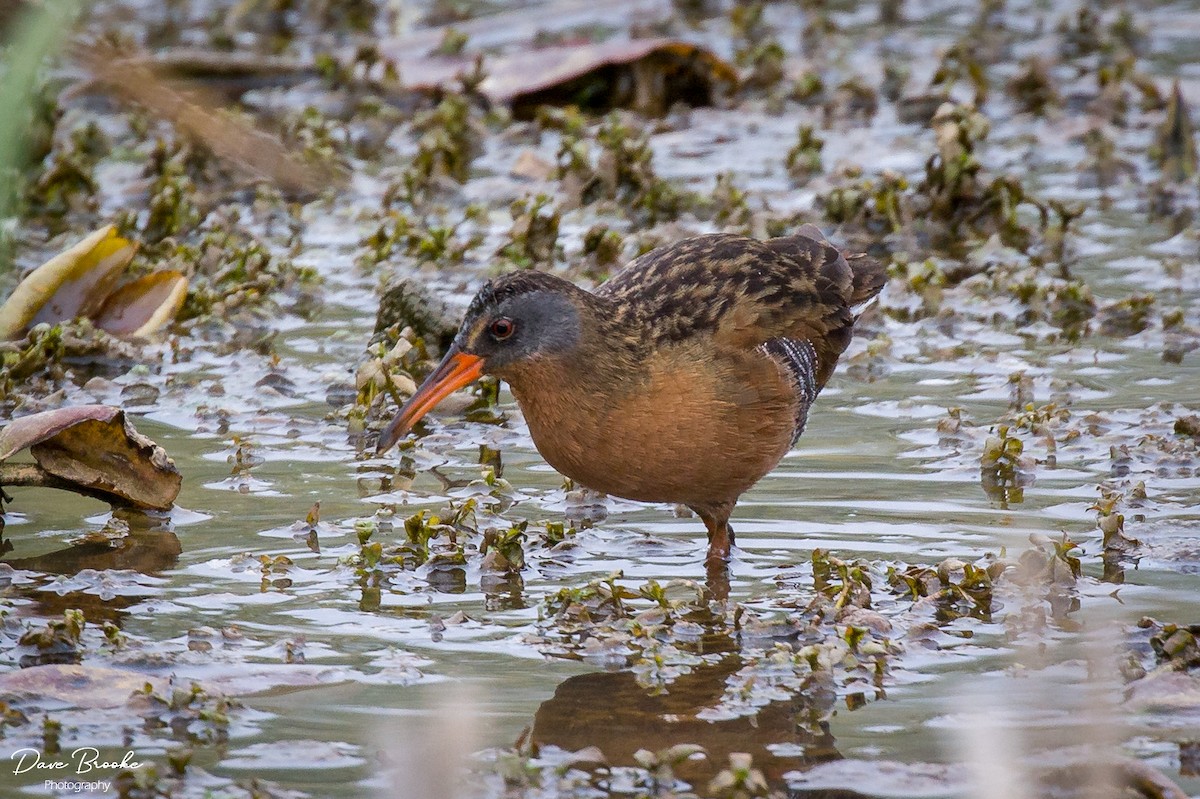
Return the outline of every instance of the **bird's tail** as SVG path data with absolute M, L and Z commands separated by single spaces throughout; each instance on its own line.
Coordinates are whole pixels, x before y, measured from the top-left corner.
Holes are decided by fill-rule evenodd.
M 852 275 L 852 290 L 849 304 L 852 312 L 856 318 L 871 305 L 887 282 L 887 275 L 885 267 L 877 261 L 865 255 L 853 255 L 846 258 L 851 269 Z
M 842 252 L 851 273 L 850 295 L 847 299 L 847 304 L 856 316 L 876 297 L 886 284 L 887 280 L 886 268 L 877 261 L 863 254 L 848 254 Z M 837 248 L 816 225 L 810 223 L 801 226 L 795 234 L 823 243 L 830 247 Z

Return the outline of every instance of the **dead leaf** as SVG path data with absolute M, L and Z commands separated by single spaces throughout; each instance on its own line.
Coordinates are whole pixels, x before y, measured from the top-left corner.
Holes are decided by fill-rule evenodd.
M 96 231 L 28 274 L 0 308 L 0 340 L 13 340 L 22 337 L 31 326 L 45 322 L 51 324 L 93 314 L 99 308 L 136 252 L 138 245 L 118 236 L 113 225 L 108 225 Z
M 149 337 L 172 321 L 182 306 L 187 294 L 188 282 L 187 277 L 178 271 L 168 270 L 148 274 L 122 286 L 108 296 L 93 319 L 97 327 L 115 336 L 126 339 L 135 339 Z
M 596 112 L 616 108 L 631 108 L 646 115 L 661 116 L 676 101 L 694 105 L 710 105 L 723 89 L 737 86 L 736 68 L 699 45 L 669 38 L 620 39 L 603 42 L 520 50 L 484 60 L 485 77 L 477 90 L 494 103 L 510 106 L 516 118 L 531 118 L 539 105 L 576 105 Z M 415 59 L 403 53 L 396 59 L 407 88 L 419 91 L 438 92 L 454 88 L 460 75 L 472 72 L 474 56 Z
M 0 430 L 0 462 L 5 461 L 18 452 L 31 446 L 51 438 L 71 426 L 89 420 L 110 422 L 121 409 L 104 405 L 83 405 L 32 414 L 14 419 Z
M 182 477 L 164 450 L 148 438 L 138 433 L 121 409 L 105 406 L 91 405 L 52 410 L 15 419 L 0 431 L 0 461 L 27 447 L 45 475 L 62 481 L 54 486 L 101 496 L 115 503 L 155 509 L 170 509 L 181 488 Z M 8 485 L 19 484 L 9 479 Z

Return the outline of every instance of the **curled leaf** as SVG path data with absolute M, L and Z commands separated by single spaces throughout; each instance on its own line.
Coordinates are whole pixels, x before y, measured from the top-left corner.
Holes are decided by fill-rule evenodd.
M 188 283 L 186 276 L 177 271 L 169 270 L 148 274 L 122 286 L 108 296 L 94 318 L 95 326 L 119 338 L 132 339 L 148 337 L 165 326 L 176 316 L 186 298 Z
M 0 340 L 18 339 L 32 326 L 43 322 L 55 323 L 93 314 L 98 310 L 137 250 L 137 245 L 117 235 L 112 225 L 97 230 L 75 245 L 49 260 L 26 276 L 0 308 Z
M 137 432 L 121 409 L 100 405 L 88 405 L 53 410 L 16 419 L 0 430 L 0 462 L 28 447 L 41 470 L 31 475 L 9 476 L 3 481 L 10 485 L 47 485 L 103 498 L 114 504 L 165 510 L 171 507 L 181 488 L 182 477 L 165 451 L 151 440 Z
M 33 414 L 15 419 L 0 429 L 0 462 L 6 461 L 18 452 L 55 436 L 66 429 L 87 420 L 110 422 L 119 411 L 116 407 L 101 405 L 82 405 Z

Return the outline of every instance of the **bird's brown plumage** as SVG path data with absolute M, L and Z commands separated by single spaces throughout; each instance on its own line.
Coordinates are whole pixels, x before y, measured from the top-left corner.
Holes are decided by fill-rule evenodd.
M 568 304 L 565 329 L 540 333 L 545 337 L 573 335 L 571 345 L 509 359 L 485 357 L 483 369 L 507 380 L 522 410 L 538 450 L 556 470 L 595 490 L 637 500 L 682 503 L 699 512 L 710 532 L 710 558 L 725 558 L 731 540 L 727 520 L 738 497 L 777 464 L 802 430 L 810 404 L 827 381 L 853 333 L 854 307 L 876 295 L 885 283 L 882 268 L 866 258 L 849 261 L 810 225 L 796 235 L 764 241 L 723 234 L 696 236 L 640 256 L 592 294 L 548 274 L 521 272 L 495 279 L 473 300 L 457 342 L 464 352 L 496 350 L 498 343 L 486 340 L 493 313 L 521 295 Z

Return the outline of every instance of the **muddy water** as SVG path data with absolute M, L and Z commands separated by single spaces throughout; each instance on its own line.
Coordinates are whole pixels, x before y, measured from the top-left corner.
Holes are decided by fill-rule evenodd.
M 901 321 L 914 296 L 898 281 L 885 292 L 817 406 L 799 446 L 741 502 L 733 520 L 740 548 L 731 568 L 730 606 L 797 619 L 813 595 L 812 549 L 873 563 L 876 608 L 892 620 L 903 651 L 891 658 L 883 695 L 840 696 L 826 727 L 799 724 L 812 699 L 785 679 L 739 678 L 774 642 L 722 628 L 667 656 L 655 680 L 640 661 L 601 647 L 581 659 L 545 656 L 556 636 L 543 598 L 620 570 L 625 584 L 703 579 L 703 525 L 668 508 L 611 500 L 583 509 L 536 453 L 511 397 L 503 394 L 504 428 L 442 416 L 414 452 L 412 485 L 394 477 L 396 459 L 366 459 L 326 398 L 331 387 L 351 380 L 373 324 L 378 277 L 353 267 L 359 239 L 372 230 L 359 213 L 377 205 L 384 181 L 367 168 L 340 203 L 308 205 L 298 260 L 323 275 L 325 303 L 313 319 L 285 315 L 263 322 L 275 335 L 275 359 L 186 337 L 187 357 L 125 374 L 88 388 L 68 387 L 67 400 L 121 403 L 152 385 L 158 398 L 137 407 L 138 427 L 169 450 L 186 479 L 177 510 L 167 519 L 131 519 L 134 543 L 116 556 L 66 549 L 68 540 L 109 520 L 101 505 L 48 492 L 20 491 L 7 527 L 9 631 L 82 607 L 90 623 L 82 662 L 189 681 L 240 697 L 224 743 L 196 746 L 192 763 L 225 782 L 255 776 L 321 796 L 355 797 L 387 783 L 387 772 L 457 708 L 475 737 L 459 749 L 507 748 L 529 727 L 548 751 L 598 746 L 613 765 L 631 765 L 634 751 L 695 742 L 720 766 L 730 752 L 750 751 L 775 787 L 858 788 L 867 795 L 899 795 L 901 786 L 867 764 L 805 783 L 804 768 L 829 759 L 951 764 L 1010 739 L 1035 760 L 1050 745 L 1115 746 L 1200 792 L 1200 779 L 1179 754 L 1200 728 L 1194 697 L 1134 706 L 1111 670 L 1110 653 L 1141 617 L 1193 623 L 1200 584 L 1200 468 L 1194 450 L 1160 450 L 1177 417 L 1196 412 L 1200 380 L 1195 353 L 1165 364 L 1161 325 L 1129 337 L 1090 337 L 1074 344 L 1007 320 L 1016 310 L 1010 297 L 959 292 L 946 299 L 959 313 L 953 325 Z M 1105 302 L 1147 289 L 1200 325 L 1195 231 L 1173 237 L 1164 223 L 1147 223 L 1138 186 L 1117 186 L 1109 210 L 1096 210 L 1102 192 L 1080 187 L 1076 167 L 1086 153 L 1055 124 L 1020 119 L 998 98 L 985 162 L 994 169 L 1017 169 L 1043 197 L 1087 201 L 1091 207 L 1068 242 L 1072 270 Z M 530 564 L 515 578 L 485 573 L 477 556 L 456 573 L 396 572 L 377 594 L 363 587 L 351 561 L 360 552 L 355 523 L 375 520 L 384 545 L 399 541 L 404 517 L 476 495 L 481 444 L 500 450 L 514 505 L 499 508 L 504 520 L 591 520 L 563 550 L 526 546 Z M 1084 577 L 1048 608 L 1014 590 L 999 593 L 992 617 L 940 620 L 936 635 L 915 635 L 910 603 L 887 591 L 886 568 L 1024 551 L 1033 539 L 1065 534 L 1081 545 Z M 807 109 L 785 116 L 752 107 L 696 111 L 652 138 L 659 173 L 699 189 L 724 170 L 777 211 L 809 208 L 816 188 L 792 189 L 780 162 L 799 124 L 819 118 Z M 1059 403 L 1084 434 L 1059 442 L 1053 464 L 1033 436 L 1024 435 L 1033 464 L 1021 501 L 999 501 L 981 487 L 979 457 L 992 424 L 1011 409 L 1018 372 L 1030 381 L 1020 403 Z M 90 745 L 159 759 L 171 739 L 118 710 L 85 714 L 48 699 L 25 709 L 33 724 L 7 729 L 3 749 L 41 745 L 40 710 L 64 717 L 63 749 Z M 917 176 L 931 147 L 929 131 L 900 123 L 887 105 L 871 125 L 827 133 L 826 164 L 848 159 Z M 1119 582 L 1105 581 L 1094 504 L 1101 482 L 1129 491 L 1142 480 L 1148 499 L 1127 513 L 1127 533 L 1143 542 Z M 507 170 L 524 145 L 552 160 L 556 141 L 491 141 L 466 194 L 486 196 L 496 209 L 483 230 L 491 248 L 507 228 L 506 201 L 527 191 Z M 1172 31 L 1200 19 L 1196 10 L 1146 13 L 1165 40 L 1152 66 L 1161 79 L 1200 59 Z M 489 263 L 424 277 L 461 303 Z M 596 216 L 585 209 L 565 215 L 562 236 L 570 256 Z M 956 773 L 942 773 L 903 795 L 932 796 L 957 791 Z M 0 784 L 40 794 L 41 777 L 12 775 L 0 764 Z M 320 502 L 319 554 L 307 544 L 303 518 Z M 112 649 L 97 632 L 103 620 L 115 621 L 128 641 Z M 917 27 L 927 48 L 953 37 L 932 21 Z M 14 669 L 29 652 L 8 637 L 0 665 Z M 968 421 L 957 435 L 938 429 L 952 407 Z M 1121 146 L 1141 153 L 1149 132 L 1124 131 Z M 1022 257 L 1002 250 L 988 257 L 1020 265 Z M 449 759 L 418 761 L 417 770 L 444 768 Z M 1194 69 L 1184 89 L 1200 104 Z M 700 781 L 714 770 L 691 766 Z M 418 275 L 415 264 L 388 265 Z

